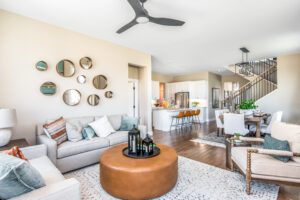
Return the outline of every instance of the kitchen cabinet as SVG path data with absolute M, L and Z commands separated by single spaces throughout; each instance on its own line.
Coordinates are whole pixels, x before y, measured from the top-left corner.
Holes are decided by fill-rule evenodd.
M 159 81 L 152 81 L 152 99 L 155 100 L 159 99 L 160 95 Z
M 208 86 L 207 81 L 203 80 L 201 81 L 190 81 L 189 84 L 190 99 L 207 99 L 208 97 Z
M 189 92 L 190 98 L 191 99 L 208 99 L 208 84 L 206 80 L 201 80 L 199 81 L 187 81 L 183 82 L 167 83 L 165 89 L 166 99 L 170 101 L 170 100 L 175 98 L 175 93 L 180 92 Z

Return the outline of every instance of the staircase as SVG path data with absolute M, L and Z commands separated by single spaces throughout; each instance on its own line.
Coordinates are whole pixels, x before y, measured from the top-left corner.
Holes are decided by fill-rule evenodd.
M 253 68 L 253 72 L 250 77 L 246 77 L 239 73 L 240 72 L 240 68 L 236 66 L 229 66 L 229 70 L 234 72 L 239 75 L 251 81 L 245 85 L 238 90 L 233 92 L 232 94 L 221 102 L 222 108 L 227 108 L 234 111 L 241 102 L 246 99 L 250 99 L 257 100 L 265 96 L 273 91 L 277 89 L 277 61 L 276 57 L 271 59 L 266 59 L 258 61 L 251 62 Z

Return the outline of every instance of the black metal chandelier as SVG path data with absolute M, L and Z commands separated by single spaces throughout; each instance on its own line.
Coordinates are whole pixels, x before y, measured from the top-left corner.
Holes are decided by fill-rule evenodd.
M 249 61 L 248 58 L 248 53 L 250 52 L 247 48 L 243 47 L 239 49 L 242 51 L 242 62 L 235 64 L 235 71 L 237 74 L 237 70 L 240 72 L 238 73 L 248 77 L 254 76 L 253 70 L 254 70 L 255 61 Z

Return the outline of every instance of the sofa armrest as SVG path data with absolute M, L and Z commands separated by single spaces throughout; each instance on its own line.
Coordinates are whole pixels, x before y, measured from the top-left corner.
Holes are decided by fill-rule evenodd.
M 43 156 L 47 156 L 47 146 L 43 144 L 39 145 L 37 145 L 21 148 L 22 153 L 23 153 L 28 160 L 29 160 Z
M 268 155 L 275 156 L 286 156 L 291 157 L 296 156 L 300 156 L 300 153 L 296 153 L 289 151 L 276 150 L 268 149 L 248 149 L 248 153 L 255 153 Z
M 71 178 L 55 183 L 54 183 L 27 193 L 11 199 L 12 200 L 57 200 L 61 199 L 68 200 L 80 200 L 81 198 L 80 184 L 75 178 Z
M 45 144 L 47 147 L 47 155 L 53 163 L 54 164 L 56 165 L 57 153 L 57 142 L 55 140 L 51 139 L 45 135 L 38 135 L 37 138 L 37 143 L 40 144 Z

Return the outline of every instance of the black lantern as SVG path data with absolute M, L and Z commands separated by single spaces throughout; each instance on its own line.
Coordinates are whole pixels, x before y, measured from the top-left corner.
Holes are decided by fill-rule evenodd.
M 129 130 L 128 137 L 128 153 L 132 155 L 138 155 L 140 152 L 140 148 L 141 150 L 140 145 L 140 131 L 134 126 L 136 125 L 134 125 L 132 130 L 130 132 Z
M 142 141 L 143 153 L 145 155 L 153 155 L 154 149 L 154 145 L 153 141 L 148 134 L 147 134 L 145 139 Z

